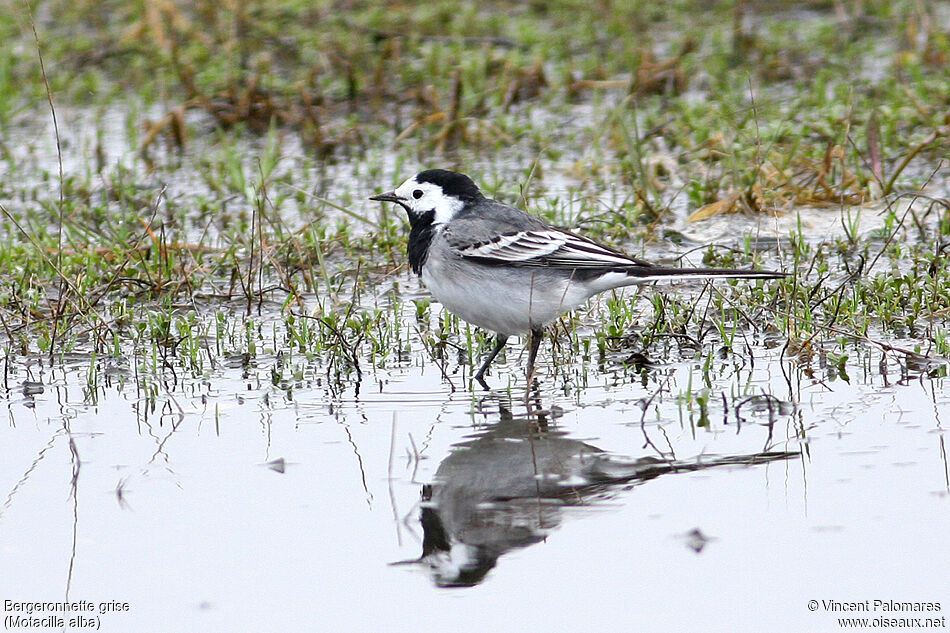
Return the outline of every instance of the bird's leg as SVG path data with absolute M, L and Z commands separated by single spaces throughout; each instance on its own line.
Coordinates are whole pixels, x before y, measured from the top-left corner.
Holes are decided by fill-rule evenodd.
M 474 377 L 478 381 L 484 384 L 483 377 L 490 364 L 491 364 L 506 344 L 508 337 L 501 335 L 497 335 L 495 346 Z
M 534 376 L 534 368 L 535 362 L 543 336 L 543 328 L 536 328 L 531 330 L 529 338 L 529 355 L 527 369 L 527 376 L 530 383 Z

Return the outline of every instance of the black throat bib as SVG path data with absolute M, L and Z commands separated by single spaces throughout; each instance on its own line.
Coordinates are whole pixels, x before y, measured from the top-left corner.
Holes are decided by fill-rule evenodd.
M 425 263 L 434 232 L 433 224 L 436 210 L 432 209 L 416 216 L 408 214 L 411 229 L 408 242 L 408 257 L 411 268 L 414 273 L 421 275 L 422 268 Z

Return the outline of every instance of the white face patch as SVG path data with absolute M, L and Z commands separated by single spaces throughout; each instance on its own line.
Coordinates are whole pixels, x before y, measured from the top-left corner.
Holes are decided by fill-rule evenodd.
M 464 206 L 463 201 L 457 198 L 445 195 L 441 187 L 435 184 L 427 182 L 418 183 L 414 176 L 401 184 L 395 191 L 396 195 L 403 199 L 405 204 L 414 215 L 421 215 L 431 210 L 435 210 L 434 223 L 441 224 L 450 221 Z

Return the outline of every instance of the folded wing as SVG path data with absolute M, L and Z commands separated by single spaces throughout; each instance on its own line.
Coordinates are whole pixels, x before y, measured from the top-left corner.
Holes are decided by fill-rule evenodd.
M 569 232 L 554 229 L 520 231 L 502 234 L 486 240 L 465 244 L 457 242 L 450 243 L 454 250 L 462 257 L 490 265 L 497 265 L 562 268 L 567 269 L 589 268 L 608 270 L 621 270 L 633 267 L 651 267 L 648 263 L 638 260 L 588 239 Z

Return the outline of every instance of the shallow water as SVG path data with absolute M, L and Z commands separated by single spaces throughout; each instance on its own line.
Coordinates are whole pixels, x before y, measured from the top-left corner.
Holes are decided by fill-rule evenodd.
M 102 631 L 213 631 L 299 629 L 463 631 L 528 626 L 563 631 L 622 623 L 637 630 L 833 630 L 840 614 L 807 608 L 812 600 L 948 602 L 946 529 L 950 515 L 945 425 L 950 406 L 945 380 L 881 364 L 877 351 L 854 355 L 869 371 L 834 380 L 758 346 L 724 361 L 711 386 L 705 421 L 687 394 L 699 390 L 699 365 L 685 361 L 646 370 L 645 377 L 616 368 L 604 374 L 587 367 L 588 387 L 570 394 L 546 359 L 537 389 L 527 392 L 515 352 L 490 377 L 503 391 L 451 390 L 434 365 L 381 371 L 340 393 L 312 373 L 287 392 L 269 383 L 267 362 L 255 370 L 221 367 L 208 377 L 161 385 L 152 401 L 133 370 L 105 371 L 93 405 L 82 357 L 50 369 L 39 360 L 8 364 L 3 397 L 9 421 L 0 431 L 4 453 L 0 482 L 5 495 L 0 516 L 0 597 L 16 601 L 126 601 L 130 611 L 101 615 Z M 439 515 L 452 552 L 439 552 L 431 533 L 423 562 L 422 508 Z M 589 468 L 599 449 L 614 455 L 609 467 Z M 654 461 L 674 456 L 674 468 L 656 469 Z M 531 478 L 532 468 L 569 477 Z M 788 451 L 790 455 L 752 459 L 765 451 Z

